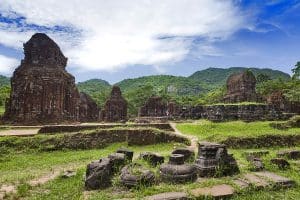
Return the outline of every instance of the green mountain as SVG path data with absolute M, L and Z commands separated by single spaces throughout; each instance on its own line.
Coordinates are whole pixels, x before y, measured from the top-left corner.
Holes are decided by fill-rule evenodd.
M 90 95 L 97 103 L 99 105 L 102 107 L 104 104 L 106 100 L 109 95 L 111 89 L 111 85 L 106 81 L 99 79 L 91 79 L 83 82 L 79 82 L 77 85 L 78 88 L 80 92 L 85 92 L 85 93 Z
M 9 78 L 5 76 L 0 75 L 0 87 L 5 86 L 9 86 L 10 84 L 10 78 Z
M 111 86 L 107 81 L 100 79 L 91 79 L 83 82 L 79 82 L 77 85 L 79 91 L 89 93 L 97 92 L 103 90 L 108 90 L 112 87 Z
M 207 92 L 207 90 L 199 81 L 195 80 L 185 77 L 178 76 L 164 75 L 155 75 L 153 76 L 147 76 L 131 79 L 126 79 L 116 84 L 120 87 L 122 91 L 126 92 L 127 91 L 147 85 L 148 85 L 152 86 L 155 92 L 165 92 L 172 95 L 178 95 L 182 96 L 187 95 L 196 95 L 198 94 Z
M 268 76 L 272 79 L 276 79 L 280 78 L 284 80 L 290 79 L 290 75 L 281 71 L 277 70 L 274 70 L 266 68 L 262 69 L 256 68 L 233 67 L 231 68 L 226 69 L 218 68 L 209 68 L 204 70 L 198 71 L 191 75 L 189 78 L 190 79 L 206 83 L 208 85 L 212 86 L 217 87 L 221 86 L 225 84 L 227 79 L 231 74 L 240 72 L 244 71 L 248 69 L 252 71 L 256 77 L 260 74 L 264 74 Z

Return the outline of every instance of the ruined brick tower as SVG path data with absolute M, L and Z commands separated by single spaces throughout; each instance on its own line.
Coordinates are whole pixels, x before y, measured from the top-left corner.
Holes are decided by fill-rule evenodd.
M 7 102 L 4 119 L 15 123 L 30 124 L 56 123 L 66 121 L 78 121 L 79 115 L 79 102 L 80 96 L 75 84 L 75 78 L 65 70 L 67 59 L 63 54 L 57 44 L 45 34 L 41 33 L 35 33 L 28 42 L 24 44 L 24 50 L 25 58 L 21 61 L 21 65 L 15 70 L 11 82 L 11 91 L 10 98 Z
M 113 86 L 110 97 L 106 102 L 102 111 L 100 117 L 102 121 L 110 122 L 114 122 L 123 121 L 127 120 L 127 102 L 122 96 L 122 94 L 120 88 L 117 86 Z
M 255 102 L 259 99 L 257 94 L 255 90 L 256 84 L 256 79 L 255 77 L 251 71 L 247 71 L 240 73 L 236 74 L 232 74 L 227 80 L 226 87 L 227 85 L 227 92 L 224 98 L 224 102 L 227 103 L 249 102 Z
M 151 96 L 140 109 L 139 112 L 139 116 L 142 117 L 146 117 L 144 116 L 151 117 L 158 117 L 167 116 L 168 108 L 167 103 L 163 101 L 163 98 L 158 96 Z

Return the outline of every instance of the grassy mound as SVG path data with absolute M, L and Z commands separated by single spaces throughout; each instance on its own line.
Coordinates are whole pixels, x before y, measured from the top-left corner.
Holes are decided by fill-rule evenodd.
M 126 142 L 130 145 L 147 145 L 161 143 L 177 142 L 180 143 L 189 144 L 190 142 L 187 138 L 173 134 L 172 132 L 163 131 L 158 129 L 150 128 L 113 128 L 107 129 L 91 130 L 83 132 L 61 134 L 49 135 L 39 134 L 34 136 L 26 137 L 14 137 L 8 136 L 0 138 L 0 153 L 8 150 L 9 149 L 15 149 L 19 151 L 29 149 L 38 149 L 42 151 L 58 150 L 67 149 L 88 149 L 103 148 L 113 143 Z
M 239 148 L 243 147 L 247 148 L 260 147 L 276 146 L 293 145 L 297 145 L 300 141 L 300 128 L 292 128 L 281 130 L 274 128 L 270 126 L 270 122 L 266 121 L 260 122 L 252 122 L 248 123 L 239 121 L 216 123 L 205 120 L 201 120 L 193 123 L 182 123 L 177 125 L 177 127 L 182 133 L 192 135 L 197 137 L 201 141 L 207 141 L 224 143 L 234 148 Z
M 270 126 L 274 128 L 281 129 L 297 128 L 300 128 L 300 115 L 299 115 L 292 117 L 292 118 L 285 122 L 279 122 L 271 123 Z

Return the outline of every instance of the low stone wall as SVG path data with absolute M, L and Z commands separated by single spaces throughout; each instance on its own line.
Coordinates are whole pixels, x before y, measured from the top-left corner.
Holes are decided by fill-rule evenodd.
M 169 123 L 155 123 L 153 124 L 112 124 L 92 125 L 56 125 L 46 126 L 42 127 L 39 131 L 39 133 L 47 133 L 49 134 L 56 133 L 75 132 L 87 130 L 103 129 L 120 128 L 154 128 L 169 131 L 174 131 L 172 127 L 171 127 Z
M 284 147 L 295 146 L 300 145 L 300 135 L 261 135 L 263 136 L 255 137 L 249 137 L 245 138 L 237 137 L 230 137 L 220 143 L 227 145 L 226 146 L 229 148 L 237 149 L 240 148 L 257 148 L 276 147 L 274 146 L 280 147 Z
M 201 106 L 196 106 L 188 108 L 182 110 L 181 115 L 180 113 L 179 118 L 201 119 L 201 118 L 209 120 L 219 122 L 217 121 L 238 120 L 248 121 L 267 120 L 283 120 L 292 116 L 290 115 L 284 114 L 278 109 L 274 106 L 270 105 L 260 104 L 238 105 L 225 104 L 223 105 Z
M 160 143 L 165 143 L 174 142 L 183 143 L 189 145 L 190 143 L 189 139 L 175 134 L 171 132 L 163 131 L 155 129 L 125 129 L 121 130 L 108 129 L 104 130 L 99 130 L 93 131 L 89 133 L 71 133 L 67 134 L 47 135 L 38 135 L 30 137 L 9 137 L 3 138 L 0 142 L 0 149 L 7 149 L 11 148 L 19 150 L 34 149 L 47 150 L 76 149 L 88 149 L 103 148 L 113 143 L 128 142 L 128 145 L 150 145 Z

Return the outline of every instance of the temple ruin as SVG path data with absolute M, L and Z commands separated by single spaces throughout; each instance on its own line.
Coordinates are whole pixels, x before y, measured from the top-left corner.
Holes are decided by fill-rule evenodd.
M 266 100 L 267 102 L 267 104 L 275 106 L 276 108 L 288 113 L 294 113 L 299 114 L 300 112 L 300 102 L 298 101 L 290 101 L 285 97 L 283 92 L 281 91 L 275 91 L 269 95 Z
M 127 102 L 122 96 L 122 94 L 120 88 L 117 86 L 113 86 L 112 90 L 111 95 L 107 101 L 106 100 L 105 105 L 102 111 L 101 110 L 101 115 L 100 117 L 102 121 L 111 122 L 126 121 L 127 119 Z
M 227 80 L 226 86 L 227 88 L 227 92 L 224 98 L 224 102 L 227 103 L 249 102 L 255 102 L 259 100 L 258 96 L 255 89 L 256 85 L 256 79 L 252 72 L 250 71 L 246 71 L 241 73 L 236 74 L 232 74 Z
M 79 121 L 79 102 L 80 96 L 75 84 L 75 78 L 66 71 L 67 58 L 64 56 L 59 47 L 54 41 L 45 34 L 41 33 L 37 33 L 32 36 L 30 40 L 24 44 L 24 52 L 25 56 L 20 65 L 14 72 L 11 81 L 11 92 L 9 100 L 7 101 L 6 110 L 4 117 L 5 120 L 15 123 L 29 124 L 48 123 L 60 123 L 64 121 Z
M 87 94 L 83 92 L 80 93 L 80 97 L 79 116 L 79 121 L 82 122 L 92 122 L 99 121 L 100 113 L 100 109 L 94 100 Z
M 167 103 L 163 101 L 162 97 L 156 96 L 151 96 L 140 109 L 139 112 L 139 116 L 142 117 L 157 117 L 166 116 L 168 115 L 167 111 L 168 111 Z

